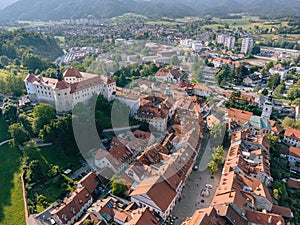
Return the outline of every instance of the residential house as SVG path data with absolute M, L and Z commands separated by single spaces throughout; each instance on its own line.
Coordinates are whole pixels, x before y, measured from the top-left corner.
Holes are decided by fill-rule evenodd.
M 249 222 L 248 224 L 251 225 L 257 225 L 261 224 L 266 225 L 284 225 L 285 223 L 285 222 L 282 216 L 277 214 L 268 213 L 265 211 L 261 212 L 257 211 L 247 210 L 246 215 L 247 218 Z
M 195 85 L 194 85 L 192 89 L 193 94 L 201 97 L 207 97 L 211 96 L 211 95 L 213 91 L 207 86 L 205 86 L 197 84 Z
M 291 146 L 289 149 L 289 154 L 287 156 L 289 163 L 293 163 L 292 164 L 299 162 L 297 163 L 300 163 L 300 148 L 298 148 Z
M 281 78 L 281 80 L 284 80 L 285 79 L 288 72 L 287 68 L 286 70 L 285 68 L 282 64 L 278 64 L 276 65 L 268 71 L 272 74 L 270 75 L 279 74 Z
M 164 221 L 176 205 L 175 203 L 179 196 L 177 190 L 179 183 L 175 183 L 176 188 L 173 187 L 166 179 L 161 176 L 154 176 L 156 177 L 151 177 L 144 180 L 135 188 L 131 194 L 130 192 L 131 201 L 136 203 L 140 207 L 148 207 L 152 211 L 156 212 Z
M 247 76 L 247 77 L 243 79 L 243 81 L 244 85 L 249 86 L 255 86 L 262 81 L 261 74 L 257 73 L 254 73 Z
M 284 140 L 283 138 L 284 143 L 285 143 L 290 146 L 295 146 L 299 148 L 300 146 L 300 131 L 299 129 L 295 129 L 290 127 L 287 127 L 284 134 Z
M 207 116 L 206 120 L 208 129 L 210 129 L 214 126 L 220 123 L 221 122 L 215 115 L 211 114 L 212 115 Z
M 169 83 L 176 83 L 180 82 L 181 78 L 181 72 L 179 68 L 168 69 L 166 68 L 161 68 L 155 75 L 155 77 L 156 79 L 165 81 Z
M 232 121 L 235 121 L 241 124 L 244 124 L 248 122 L 253 114 L 254 113 L 250 112 L 233 108 L 229 108 L 227 111 L 228 115 L 227 113 L 227 118 Z
M 65 199 L 52 213 L 52 217 L 58 225 L 71 225 L 73 224 L 80 218 L 93 202 L 93 198 L 89 192 L 85 187 L 81 187 L 76 189 L 69 198 Z
M 297 190 L 300 190 L 300 179 L 290 178 L 289 178 L 287 183 L 289 187 L 293 188 Z

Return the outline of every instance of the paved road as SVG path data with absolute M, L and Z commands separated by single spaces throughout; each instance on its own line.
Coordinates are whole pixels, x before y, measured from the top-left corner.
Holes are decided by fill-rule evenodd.
M 73 172 L 69 177 L 72 179 L 76 179 L 81 173 L 85 172 L 90 169 L 92 168 L 88 165 L 84 167 L 82 167 L 79 169 Z

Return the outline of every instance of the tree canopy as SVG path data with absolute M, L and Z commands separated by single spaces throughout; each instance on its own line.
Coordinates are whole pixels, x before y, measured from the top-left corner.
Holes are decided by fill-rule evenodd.
M 36 106 L 35 107 L 32 114 L 33 114 L 34 119 L 33 124 L 34 131 L 37 133 L 44 127 L 42 126 L 49 124 L 52 120 L 56 118 L 56 113 L 54 107 L 48 104 L 42 103 Z

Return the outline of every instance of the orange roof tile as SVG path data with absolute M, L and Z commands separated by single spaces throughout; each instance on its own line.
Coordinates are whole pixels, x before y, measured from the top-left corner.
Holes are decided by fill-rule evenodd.
M 251 117 L 254 114 L 251 112 L 247 112 L 249 111 L 240 110 L 235 108 L 231 108 L 227 110 L 228 114 L 228 118 L 229 118 L 235 121 L 239 122 L 243 124 L 249 121 Z
M 300 148 L 298 148 L 291 146 L 289 149 L 289 155 L 295 157 L 300 158 Z
M 255 211 L 247 211 L 246 214 L 246 216 L 249 222 L 257 224 L 270 225 L 283 225 L 285 224 L 284 219 L 280 215 L 268 213 Z

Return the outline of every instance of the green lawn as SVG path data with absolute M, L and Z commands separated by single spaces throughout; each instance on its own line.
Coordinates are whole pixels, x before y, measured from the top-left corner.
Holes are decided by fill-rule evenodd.
M 80 164 L 78 156 L 74 154 L 71 155 L 66 152 L 63 147 L 55 145 L 51 146 L 41 147 L 32 157 L 40 162 L 44 174 L 46 175 L 51 165 L 58 165 L 62 171 L 63 171 L 69 168 L 74 171 L 80 168 Z M 60 198 L 64 197 L 66 193 L 71 191 L 73 189 L 69 186 L 65 188 L 61 187 L 62 182 L 54 183 L 56 182 L 51 182 L 44 186 L 44 182 L 50 181 L 47 177 L 42 183 L 35 186 L 34 187 L 27 197 L 35 201 L 36 195 L 44 195 L 46 198 L 48 203 L 51 204 Z M 41 212 L 46 208 L 36 203 L 36 208 L 37 212 Z
M 38 152 L 34 155 L 34 158 L 38 160 L 40 162 L 44 172 L 48 171 L 50 165 L 57 165 L 63 170 L 70 168 L 75 170 L 81 167 L 79 161 L 78 156 L 74 155 L 71 155 L 67 154 L 63 147 L 56 145 L 51 145 L 53 146 L 40 147 Z
M 6 145 L 0 146 L 0 162 L 1 160 L 0 169 L 0 225 L 21 225 L 25 224 L 24 207 L 22 192 L 21 178 L 20 177 L 21 172 L 20 167 L 21 153 L 15 148 L 11 148 L 9 144 L 4 144 Z

